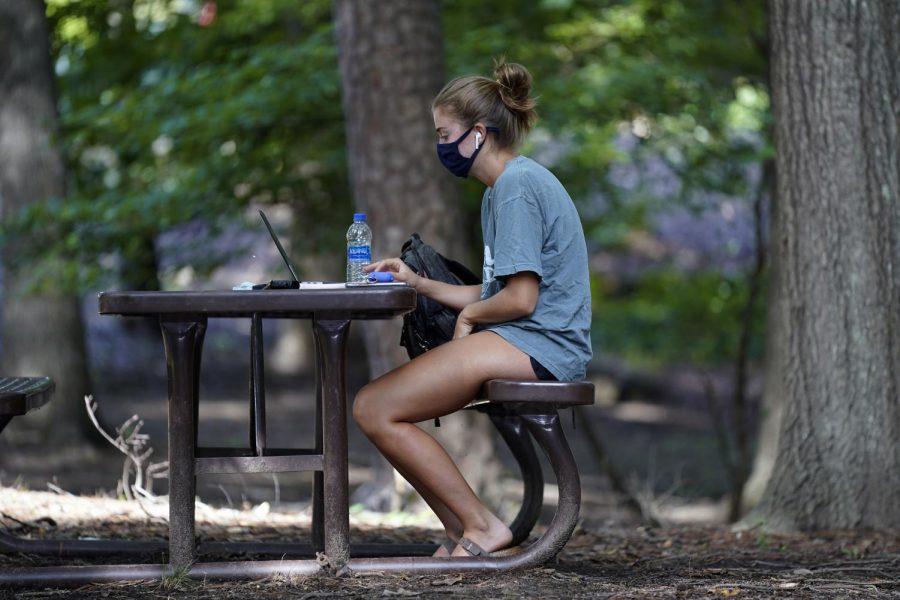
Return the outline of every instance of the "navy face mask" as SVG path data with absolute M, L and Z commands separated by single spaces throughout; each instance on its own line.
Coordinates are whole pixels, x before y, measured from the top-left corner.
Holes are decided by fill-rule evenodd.
M 483 144 L 475 150 L 470 157 L 463 156 L 459 151 L 459 146 L 472 131 L 475 128 L 472 126 L 455 141 L 443 144 L 437 144 L 437 154 L 440 161 L 451 173 L 459 177 L 466 178 L 478 154 L 483 147 Z M 490 132 L 499 133 L 499 129 L 495 127 L 486 127 L 486 131 Z

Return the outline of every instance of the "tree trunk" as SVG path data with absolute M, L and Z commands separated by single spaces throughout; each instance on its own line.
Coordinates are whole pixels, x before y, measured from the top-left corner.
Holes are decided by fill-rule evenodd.
M 52 67 L 48 48 L 49 38 L 43 3 L 39 0 L 0 2 L 0 214 L 4 217 L 34 201 L 65 196 L 65 175 L 63 161 L 53 139 L 58 131 Z M 83 396 L 90 390 L 79 299 L 73 295 L 49 294 L 34 298 L 26 295 L 27 273 L 11 266 L 13 248 L 3 248 L 5 270 L 2 311 L 2 375 L 50 375 L 56 382 L 56 393 L 48 407 L 12 424 L 11 429 L 38 426 L 44 442 L 58 443 L 79 432 L 92 430 L 84 409 Z
M 770 14 L 773 46 L 772 83 L 776 127 L 777 185 L 784 308 L 781 312 L 786 346 L 782 355 L 785 401 L 779 448 L 772 478 L 755 516 L 767 530 L 900 527 L 900 339 L 900 136 L 897 107 L 900 103 L 900 74 L 896 62 L 900 52 L 900 5 L 894 0 L 772 0 Z
M 437 0 L 360 2 L 352 0 L 336 0 L 334 10 L 348 143 L 350 175 L 356 208 L 367 213 L 373 232 L 373 257 L 399 256 L 401 244 L 415 231 L 442 253 L 459 258 L 466 247 L 456 185 L 440 165 L 433 149 L 436 142 L 430 103 L 445 82 L 440 8 Z M 491 462 L 491 447 L 484 448 L 484 440 L 491 440 L 488 421 L 466 413 L 446 420 L 440 436 L 453 457 L 463 457 L 473 466 L 460 465 L 475 490 L 483 487 L 485 477 L 497 479 L 483 467 Z M 399 344 L 401 321 L 363 323 L 371 377 L 375 377 L 409 360 Z M 352 215 L 347 215 L 348 226 Z
M 778 253 L 780 233 L 777 215 L 779 211 L 774 207 L 774 202 L 770 202 L 768 265 L 768 280 L 764 367 L 764 387 L 760 412 L 757 447 L 751 473 L 744 487 L 742 501 L 742 514 L 746 514 L 760 502 L 772 472 L 777 454 L 779 429 L 781 425 L 784 400 L 784 379 L 782 371 L 786 341 L 786 328 L 787 318 L 783 311 L 785 304 L 782 299 L 781 258 Z

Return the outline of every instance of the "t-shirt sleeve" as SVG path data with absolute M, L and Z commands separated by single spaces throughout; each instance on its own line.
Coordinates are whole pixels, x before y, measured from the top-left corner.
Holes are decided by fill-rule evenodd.
M 542 277 L 541 254 L 543 243 L 543 221 L 541 211 L 535 199 L 523 195 L 505 200 L 497 205 L 495 216 L 496 231 L 494 241 L 495 277 L 509 276 L 520 272 L 531 271 Z

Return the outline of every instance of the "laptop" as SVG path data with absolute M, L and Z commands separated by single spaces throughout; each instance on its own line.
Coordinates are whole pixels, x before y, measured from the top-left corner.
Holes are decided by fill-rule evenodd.
M 300 282 L 284 248 L 263 210 L 259 208 L 259 213 L 275 244 L 291 276 L 291 280 L 273 280 L 266 284 L 261 284 L 258 288 L 254 286 L 255 289 L 298 289 L 300 286 Z

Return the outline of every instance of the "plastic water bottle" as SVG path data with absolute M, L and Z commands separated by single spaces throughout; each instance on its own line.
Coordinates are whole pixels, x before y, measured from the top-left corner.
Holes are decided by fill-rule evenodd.
M 346 279 L 347 283 L 367 283 L 367 275 L 362 269 L 371 262 L 371 252 L 372 232 L 367 223 L 365 213 L 354 213 L 354 221 L 347 233 L 347 262 Z

